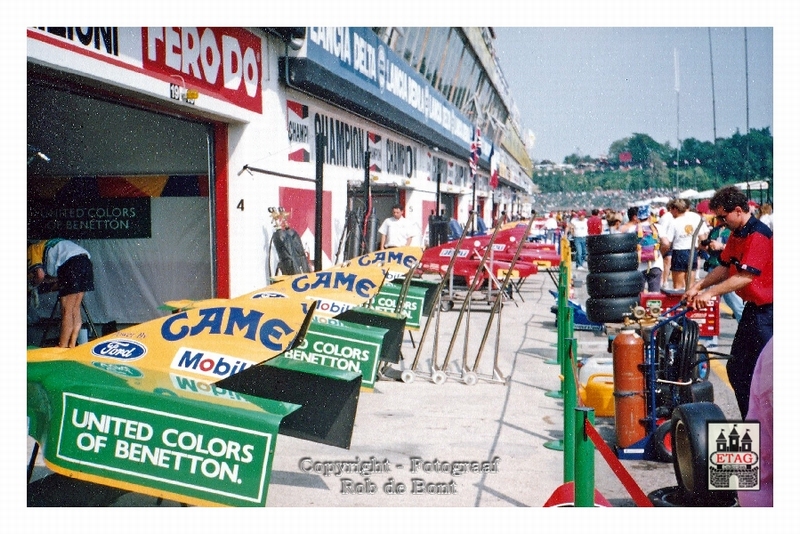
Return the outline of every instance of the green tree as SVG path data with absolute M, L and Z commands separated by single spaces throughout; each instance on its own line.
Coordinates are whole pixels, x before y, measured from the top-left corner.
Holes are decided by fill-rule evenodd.
M 609 159 L 612 161 L 619 161 L 619 155 L 624 152 L 629 152 L 631 155 L 631 165 L 649 165 L 652 155 L 654 154 L 663 159 L 665 151 L 665 147 L 657 142 L 647 134 L 635 133 L 632 136 L 613 142 L 609 148 Z
M 631 136 L 611 142 L 608 152 L 608 166 L 601 172 L 576 173 L 560 171 L 538 171 L 533 177 L 542 192 L 573 191 L 587 191 L 599 188 L 633 191 L 650 188 L 672 188 L 675 184 L 675 168 L 673 164 L 677 154 L 668 142 L 661 144 L 655 141 L 647 134 L 635 133 Z M 760 130 L 754 129 L 744 136 L 738 131 L 729 138 L 719 138 L 716 143 L 689 138 L 682 142 L 680 154 L 680 187 L 700 190 L 716 189 L 724 185 L 751 180 L 773 180 L 773 138 L 769 127 Z M 563 161 L 576 166 L 582 163 L 601 163 L 589 157 L 572 154 Z M 631 169 L 613 169 L 619 162 L 619 155 L 623 152 L 631 152 Z
M 713 168 L 716 157 L 714 144 L 709 141 L 699 141 L 693 138 L 689 138 L 682 143 L 681 150 L 681 160 L 688 160 L 690 165 L 702 165 L 709 168 Z
M 646 134 L 634 133 L 627 145 L 632 157 L 632 163 L 638 165 L 647 165 L 650 161 L 652 153 L 659 154 L 664 145 L 661 145 Z

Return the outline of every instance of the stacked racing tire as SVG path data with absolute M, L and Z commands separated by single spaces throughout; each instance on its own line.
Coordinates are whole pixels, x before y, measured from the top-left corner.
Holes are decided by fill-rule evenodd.
M 638 269 L 639 259 L 637 250 L 638 238 L 636 233 L 589 235 L 587 241 L 588 257 L 587 261 L 589 272 L 586 279 L 586 286 L 589 297 L 586 303 L 586 314 L 589 320 L 600 323 L 619 323 L 632 313 L 633 308 L 639 304 L 639 296 L 644 287 L 644 277 Z

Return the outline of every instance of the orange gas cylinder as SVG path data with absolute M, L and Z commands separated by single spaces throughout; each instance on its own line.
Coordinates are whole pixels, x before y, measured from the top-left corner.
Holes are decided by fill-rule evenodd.
M 612 345 L 614 384 L 616 437 L 618 447 L 627 447 L 646 437 L 646 430 L 644 420 L 646 416 L 645 381 L 643 370 L 638 367 L 644 363 L 644 341 L 637 333 L 633 327 L 626 326 L 616 335 Z

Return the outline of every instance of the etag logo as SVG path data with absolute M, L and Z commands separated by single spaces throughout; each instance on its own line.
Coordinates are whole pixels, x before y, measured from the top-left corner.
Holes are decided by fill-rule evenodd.
M 96 356 L 129 361 L 138 359 L 144 356 L 147 352 L 147 348 L 142 344 L 135 341 L 124 339 L 113 339 L 96 344 L 92 349 L 92 354 Z
M 761 465 L 760 458 L 760 422 L 747 420 L 734 422 L 706 422 L 706 428 L 708 439 L 708 489 L 719 491 L 731 490 L 746 491 L 756 491 L 761 489 L 760 480 Z

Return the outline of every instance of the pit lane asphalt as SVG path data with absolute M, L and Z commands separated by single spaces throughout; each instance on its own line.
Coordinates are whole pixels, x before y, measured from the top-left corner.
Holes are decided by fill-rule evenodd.
M 545 394 L 560 389 L 559 367 L 548 362 L 556 358 L 557 331 L 551 307 L 555 302 L 548 290 L 557 288 L 552 278 L 544 271 L 526 280 L 512 301 L 507 301 L 493 326 L 480 364 L 477 385 L 467 385 L 461 381 L 464 341 L 468 333 L 467 362 L 472 367 L 489 315 L 489 304 L 474 300 L 456 336 L 446 382 L 436 385 L 429 378 L 431 355 L 438 336 L 438 361 L 441 365 L 454 331 L 461 302 L 451 311 L 441 313 L 438 335 L 432 326 L 421 350 L 421 361 L 412 383 L 400 381 L 401 370 L 410 369 L 422 331 L 406 334 L 403 345 L 403 362 L 386 370 L 386 379 L 378 381 L 373 391 L 361 391 L 350 450 L 314 443 L 282 435 L 278 437 L 266 507 L 541 507 L 563 482 L 563 452 L 544 446 L 563 438 L 563 401 Z M 677 484 L 671 464 L 641 460 L 622 460 L 622 464 L 645 493 Z M 595 487 L 615 508 L 636 506 L 627 491 L 597 451 L 595 455 Z M 728 418 L 736 418 L 739 413 L 724 371 L 724 362 L 712 362 L 715 402 Z M 579 357 L 609 356 L 607 335 L 575 330 Z M 112 506 L 179 506 L 175 502 L 129 493 L 118 499 Z M 728 313 L 722 313 L 718 352 L 728 354 L 737 324 Z M 379 469 L 371 473 L 326 473 L 325 468 L 334 469 L 338 463 L 360 462 Z M 595 426 L 613 450 L 615 440 L 614 417 L 596 417 Z M 443 468 L 444 463 L 477 462 L 478 472 L 466 472 L 457 476 Z M 585 303 L 584 271 L 576 271 L 575 300 Z M 49 474 L 40 456 L 36 462 L 32 481 Z M 497 366 L 506 383 L 499 383 L 492 367 L 497 353 Z M 28 437 L 28 457 L 34 443 Z M 398 494 L 399 484 L 403 484 L 406 492 Z

